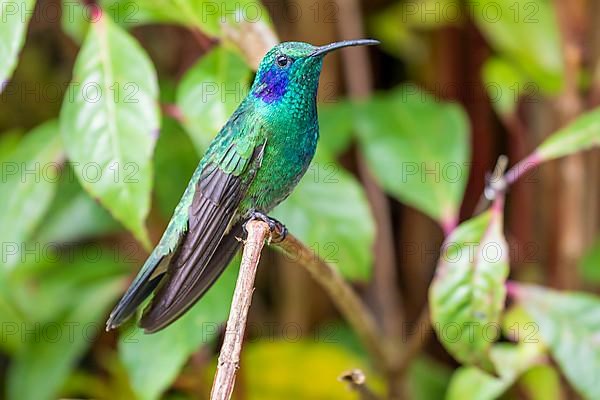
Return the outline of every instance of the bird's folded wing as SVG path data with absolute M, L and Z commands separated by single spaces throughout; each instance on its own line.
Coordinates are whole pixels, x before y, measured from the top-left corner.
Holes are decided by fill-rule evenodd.
M 248 148 L 239 142 L 233 142 L 221 159 L 206 165 L 198 182 L 189 213 L 189 228 L 177 252 L 171 259 L 166 273 L 150 304 L 143 314 L 140 324 L 147 332 L 153 332 L 163 328 L 175 320 L 195 303 L 212 285 L 227 265 L 239 247 L 236 236 L 241 236 L 241 224 L 231 225 L 239 205 L 261 162 L 265 143 Z
M 124 295 L 111 314 L 107 324 L 107 330 L 118 326 L 131 315 L 150 294 L 158 287 L 152 302 L 144 314 L 141 324 L 148 331 L 158 330 L 172 322 L 192 305 L 215 281 L 239 247 L 235 238 L 241 234 L 241 224 L 230 226 L 238 206 L 261 163 L 266 142 L 259 129 L 253 127 L 254 134 L 233 135 L 231 129 L 217 145 L 225 146 L 225 152 L 218 152 L 219 146 L 213 146 L 208 150 L 203 162 L 194 175 L 199 175 L 195 186 L 188 187 L 165 233 Z

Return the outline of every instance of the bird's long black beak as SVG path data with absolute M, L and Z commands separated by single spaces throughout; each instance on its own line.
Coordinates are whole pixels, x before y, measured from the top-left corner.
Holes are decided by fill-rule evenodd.
M 345 47 L 356 46 L 364 46 L 377 45 L 381 43 L 377 40 L 371 39 L 360 39 L 356 40 L 349 40 L 337 42 L 315 48 L 317 49 L 309 55 L 312 57 L 323 55 L 332 51 L 338 49 Z

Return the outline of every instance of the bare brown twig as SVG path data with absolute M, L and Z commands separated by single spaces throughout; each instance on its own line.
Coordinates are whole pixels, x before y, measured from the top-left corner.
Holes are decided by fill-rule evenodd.
M 248 236 L 244 244 L 243 255 L 226 329 L 224 341 L 219 357 L 217 369 L 211 393 L 210 400 L 229 400 L 233 392 L 237 370 L 239 366 L 240 356 L 247 318 L 248 311 L 250 306 L 254 289 L 254 283 L 257 267 L 265 240 L 271 236 L 269 226 L 265 222 L 252 220 L 247 223 L 246 228 Z
M 385 370 L 390 363 L 387 350 L 381 340 L 377 330 L 377 325 L 371 312 L 347 283 L 337 270 L 325 262 L 296 238 L 292 235 L 288 234 L 285 240 L 275 245 L 289 256 L 297 260 L 298 264 L 305 268 L 327 293 L 332 301 L 357 334 L 366 348 L 371 354 L 375 363 L 380 367 Z
M 373 177 L 362 155 L 358 152 L 357 157 L 358 172 L 366 192 L 376 224 L 376 238 L 373 251 L 375 256 L 374 263 L 374 279 L 375 293 L 380 312 L 380 320 L 385 336 L 385 340 L 394 341 L 400 341 L 402 333 L 402 325 L 404 321 L 404 311 L 398 285 L 397 263 L 393 240 L 393 231 L 390 207 L 386 196 Z M 351 51 L 343 52 L 346 82 L 349 96 L 353 99 L 359 100 L 369 97 L 373 90 L 371 67 L 367 48 L 356 48 Z M 359 1 L 354 0 L 337 0 L 340 24 L 337 25 L 341 39 L 352 39 L 364 37 L 364 31 L 362 25 L 362 12 Z M 391 357 L 399 358 L 400 350 L 398 346 L 390 346 Z
M 248 236 L 245 242 L 242 260 L 227 324 L 224 342 L 222 346 L 211 394 L 211 400 L 229 400 L 232 394 L 239 362 L 248 311 L 250 306 L 257 267 L 265 240 L 270 239 L 271 235 L 268 224 L 261 221 L 251 220 L 246 226 Z M 390 363 L 387 350 L 380 340 L 374 318 L 370 311 L 338 272 L 292 235 L 288 234 L 285 239 L 275 245 L 302 265 L 324 289 L 338 309 L 355 331 L 373 357 L 373 361 L 384 371 L 389 369 Z
M 339 380 L 348 384 L 349 388 L 356 392 L 358 395 L 360 400 L 379 400 L 379 397 L 371 390 L 369 388 L 366 383 L 366 377 L 363 371 L 359 369 L 354 369 L 346 372 L 339 377 Z
M 432 332 L 432 327 L 430 315 L 429 304 L 424 305 L 416 322 L 416 331 L 408 338 L 401 357 L 397 366 L 396 367 L 397 375 L 404 376 L 408 370 L 412 362 L 419 354 L 423 347 L 428 341 Z

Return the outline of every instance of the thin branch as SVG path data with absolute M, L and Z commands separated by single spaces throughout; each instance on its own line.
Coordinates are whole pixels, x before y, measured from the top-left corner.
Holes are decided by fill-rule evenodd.
M 420 352 L 429 339 L 432 331 L 432 327 L 430 315 L 429 304 L 424 305 L 416 322 L 417 325 L 415 333 L 409 337 L 403 352 L 398 366 L 396 372 L 399 376 L 404 376 L 406 373 L 412 362 Z
M 175 120 L 182 125 L 183 125 L 185 121 L 185 117 L 182 111 L 176 104 L 172 104 L 164 103 L 162 104 L 161 105 L 161 109 L 162 113 Z
M 265 240 L 270 240 L 272 234 L 267 223 L 251 219 L 246 226 L 248 236 L 244 244 L 243 256 L 233 298 L 226 330 L 211 394 L 211 400 L 229 400 L 233 391 L 236 374 L 239 364 L 248 311 L 250 306 L 257 267 Z M 389 352 L 379 337 L 374 317 L 357 295 L 338 272 L 292 235 L 288 234 L 284 240 L 274 244 L 304 267 L 323 288 L 362 341 L 368 351 L 372 354 L 374 362 L 384 371 L 390 370 Z M 273 232 L 274 236 L 280 232 Z
M 224 339 L 218 361 L 217 371 L 214 379 L 210 400 L 230 400 L 233 391 L 237 370 L 239 366 L 240 356 L 246 324 L 248 311 L 250 306 L 254 289 L 254 283 L 257 267 L 265 240 L 270 237 L 269 225 L 261 221 L 251 220 L 245 225 L 248 235 L 244 245 L 242 260 L 232 302 Z
M 309 272 L 312 277 L 321 285 L 337 308 L 358 335 L 365 347 L 371 354 L 375 363 L 384 371 L 388 369 L 391 364 L 389 358 L 390 354 L 379 335 L 376 322 L 371 312 L 335 268 L 329 265 L 292 235 L 288 234 L 284 241 L 274 244 Z
M 355 391 L 358 395 L 360 400 L 380 400 L 378 396 L 367 386 L 366 381 L 366 377 L 363 371 L 359 369 L 353 369 L 355 370 L 348 371 L 341 375 L 338 379 L 343 382 L 346 382 L 351 390 Z
M 484 190 L 480 198 L 473 214 L 478 215 L 486 209 L 499 191 L 505 191 L 506 187 L 506 180 L 505 173 L 508 163 L 508 158 L 504 155 L 500 155 L 492 173 L 486 176 L 486 182 Z
M 191 27 L 190 32 L 195 40 L 203 51 L 206 51 L 212 47 L 215 42 L 215 41 L 208 36 L 198 28 L 192 28 Z
M 534 152 L 527 157 L 516 164 L 506 173 L 505 178 L 507 185 L 509 186 L 511 185 L 527 173 L 532 170 L 540 164 L 541 160 L 538 154 Z
M 376 238 L 373 251 L 374 255 L 374 279 L 377 303 L 381 311 L 381 321 L 386 339 L 398 341 L 401 337 L 404 312 L 401 298 L 399 294 L 397 264 L 393 240 L 393 231 L 390 205 L 385 194 L 376 182 L 361 154 L 356 154 L 359 176 L 363 184 L 376 224 Z M 363 99 L 369 97 L 373 91 L 372 70 L 367 47 L 361 47 L 343 52 L 346 82 L 349 96 L 354 99 Z M 336 0 L 339 15 L 337 28 L 342 39 L 356 39 L 364 36 L 362 13 L 360 2 L 356 0 Z M 390 350 L 399 358 L 400 350 L 394 345 Z

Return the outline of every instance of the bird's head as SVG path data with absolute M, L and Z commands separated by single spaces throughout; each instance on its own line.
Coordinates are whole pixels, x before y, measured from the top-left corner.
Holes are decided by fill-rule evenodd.
M 304 42 L 283 42 L 273 47 L 264 57 L 259 66 L 251 91 L 251 95 L 267 104 L 277 103 L 288 96 L 301 97 L 308 96 L 315 97 L 324 56 L 330 52 L 343 47 L 365 45 L 374 45 L 380 42 L 370 39 L 362 39 L 337 42 L 318 47 Z

